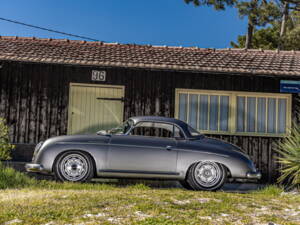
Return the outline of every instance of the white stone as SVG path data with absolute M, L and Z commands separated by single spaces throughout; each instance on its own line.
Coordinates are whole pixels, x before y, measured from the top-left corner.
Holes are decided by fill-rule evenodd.
M 207 220 L 212 220 L 212 217 L 208 216 L 201 216 L 203 217 L 199 217 L 200 219 Z
M 15 220 L 8 221 L 4 223 L 6 225 L 18 223 L 22 223 L 23 221 L 19 219 L 13 219 Z
M 140 211 L 136 211 L 135 214 L 136 215 L 141 218 L 144 218 L 151 217 L 151 216 Z
M 173 203 L 177 205 L 185 205 L 190 203 L 190 201 L 188 200 L 182 200 L 184 201 L 177 200 L 173 200 Z

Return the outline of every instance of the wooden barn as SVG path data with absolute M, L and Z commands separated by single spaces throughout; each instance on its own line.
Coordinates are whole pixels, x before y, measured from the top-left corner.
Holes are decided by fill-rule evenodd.
M 194 47 L 172 47 L 79 41 L 12 37 L 0 37 L 0 116 L 5 118 L 10 127 L 10 140 L 18 146 L 13 153 L 14 160 L 29 161 L 35 144 L 52 136 L 81 133 L 92 133 L 98 130 L 111 128 L 129 117 L 139 115 L 158 115 L 178 118 L 185 121 L 203 133 L 216 138 L 220 138 L 243 148 L 251 157 L 262 172 L 265 181 L 273 181 L 278 174 L 274 144 L 282 137 L 287 134 L 292 122 L 296 118 L 299 105 L 300 56 L 299 52 L 228 49 L 205 49 Z

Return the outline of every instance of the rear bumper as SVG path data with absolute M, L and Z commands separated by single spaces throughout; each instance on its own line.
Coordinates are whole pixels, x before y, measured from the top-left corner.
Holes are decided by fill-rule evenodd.
M 39 164 L 27 163 L 26 165 L 25 163 L 25 168 L 27 172 L 35 172 L 39 173 L 46 172 L 41 164 Z
M 257 171 L 259 172 L 248 172 L 246 175 L 248 180 L 249 179 L 254 179 L 258 180 L 261 179 L 262 175 L 261 172 Z

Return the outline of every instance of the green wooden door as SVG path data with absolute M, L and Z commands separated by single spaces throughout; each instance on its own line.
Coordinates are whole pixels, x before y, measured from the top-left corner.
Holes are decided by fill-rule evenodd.
M 99 85 L 81 84 L 71 83 L 70 87 L 69 104 L 69 108 L 68 131 L 69 134 L 87 134 L 94 133 L 100 130 L 105 130 L 113 128 L 120 124 L 123 120 L 123 113 L 124 105 L 122 100 L 124 96 L 124 87 L 122 86 Z

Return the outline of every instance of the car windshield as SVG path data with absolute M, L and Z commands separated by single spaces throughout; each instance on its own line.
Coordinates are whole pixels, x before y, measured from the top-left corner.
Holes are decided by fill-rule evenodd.
M 202 136 L 202 134 L 201 134 L 195 129 L 188 125 L 188 130 L 191 136 L 195 137 L 199 136 Z
M 130 129 L 133 124 L 133 121 L 132 120 L 128 120 L 126 121 L 117 127 L 115 128 L 113 128 L 107 132 L 110 134 L 126 134 L 129 129 Z

